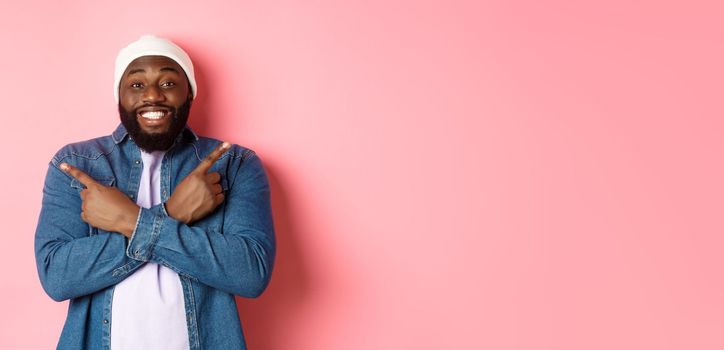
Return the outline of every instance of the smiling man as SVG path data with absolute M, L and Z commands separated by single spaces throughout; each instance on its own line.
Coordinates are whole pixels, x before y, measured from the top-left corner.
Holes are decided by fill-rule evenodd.
M 42 286 L 52 299 L 59 301 L 70 299 L 68 314 L 57 349 L 245 349 L 245 344 L 234 296 L 253 297 L 260 295 L 269 283 L 275 255 L 275 241 L 268 180 L 260 159 L 251 149 L 196 135 L 186 124 L 197 89 L 192 61 L 180 47 L 165 39 L 147 35 L 121 50 L 116 60 L 114 87 L 121 123 L 111 135 L 67 145 L 52 158 L 46 176 L 42 206 L 35 237 L 36 262 Z

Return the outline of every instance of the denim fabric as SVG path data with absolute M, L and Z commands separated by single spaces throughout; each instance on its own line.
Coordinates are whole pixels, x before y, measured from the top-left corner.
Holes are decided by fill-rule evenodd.
M 143 165 L 140 150 L 120 124 L 112 135 L 68 145 L 57 152 L 50 162 L 44 186 L 42 205 L 35 237 L 35 254 L 38 273 L 44 290 L 54 301 L 70 300 L 68 314 L 57 349 L 110 349 L 111 309 L 114 286 L 148 261 L 161 264 L 178 273 L 183 287 L 190 349 L 245 349 L 244 337 L 238 316 L 234 295 L 253 298 L 261 295 L 270 281 L 276 249 L 268 180 L 260 159 L 252 150 L 234 144 L 215 164 L 209 172 L 219 172 L 226 199 L 216 210 L 200 221 L 186 225 L 168 216 L 162 204 L 141 211 L 132 238 L 91 227 L 80 219 L 81 205 L 80 191 L 85 187 L 58 168 L 62 161 L 73 165 L 107 186 L 115 186 L 135 202 Z M 218 140 L 196 136 L 188 127 L 178 136 L 174 145 L 166 154 L 161 166 L 161 194 L 163 202 L 167 201 L 177 184 L 198 165 L 201 160 L 220 144 Z

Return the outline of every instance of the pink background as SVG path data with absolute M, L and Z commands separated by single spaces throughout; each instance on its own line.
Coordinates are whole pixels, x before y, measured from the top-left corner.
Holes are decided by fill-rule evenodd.
M 2 221 L 0 349 L 49 349 L 56 345 L 68 303 L 54 303 L 41 289 L 34 264 L 33 239 L 47 163 L 56 150 L 67 143 L 111 133 L 118 121 L 112 90 L 113 61 L 118 50 L 144 32 L 171 37 L 188 50 L 198 66 L 199 95 L 192 111 L 192 126 L 200 132 L 247 146 L 259 152 L 270 174 L 279 245 L 277 265 L 271 285 L 261 299 L 241 300 L 239 308 L 251 349 L 724 349 L 723 229 L 724 189 L 722 96 L 724 76 L 722 5 L 716 1 L 241 1 L 86 1 L 3 1 L 0 5 L 2 137 Z

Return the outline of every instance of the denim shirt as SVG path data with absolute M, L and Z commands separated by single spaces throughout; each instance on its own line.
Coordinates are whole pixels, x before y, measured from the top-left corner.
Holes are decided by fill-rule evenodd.
M 135 202 L 143 166 L 140 151 L 121 124 L 111 135 L 68 145 L 57 152 L 50 162 L 44 185 L 42 205 L 35 237 L 35 256 L 40 281 L 47 294 L 55 301 L 70 300 L 67 317 L 57 349 L 110 349 L 111 309 L 114 286 L 147 262 L 162 264 L 178 273 L 183 290 L 190 349 L 246 349 L 234 295 L 255 298 L 264 291 L 270 281 L 276 249 L 268 179 L 260 159 L 252 150 L 234 144 L 225 152 L 208 172 L 219 172 L 225 196 L 224 202 L 206 217 L 189 225 L 179 222 L 167 214 L 162 203 L 151 208 L 141 208 L 133 235 L 129 240 L 121 234 L 95 228 L 82 221 L 80 192 L 85 186 L 58 168 L 62 162 L 75 166 L 106 186 L 115 186 Z M 187 127 L 176 139 L 174 145 L 166 154 L 161 165 L 161 200 L 166 202 L 178 183 L 195 168 L 221 141 L 197 136 Z

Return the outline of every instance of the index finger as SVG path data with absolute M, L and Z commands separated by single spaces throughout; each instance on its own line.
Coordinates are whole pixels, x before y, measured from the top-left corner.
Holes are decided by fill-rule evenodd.
M 218 146 L 202 160 L 200 164 L 197 166 L 196 171 L 200 171 L 206 173 L 220 157 L 231 145 L 227 142 L 223 142 Z
M 93 178 L 85 173 L 79 169 L 72 166 L 66 163 L 61 163 L 60 168 L 74 178 L 87 187 L 98 184 Z

